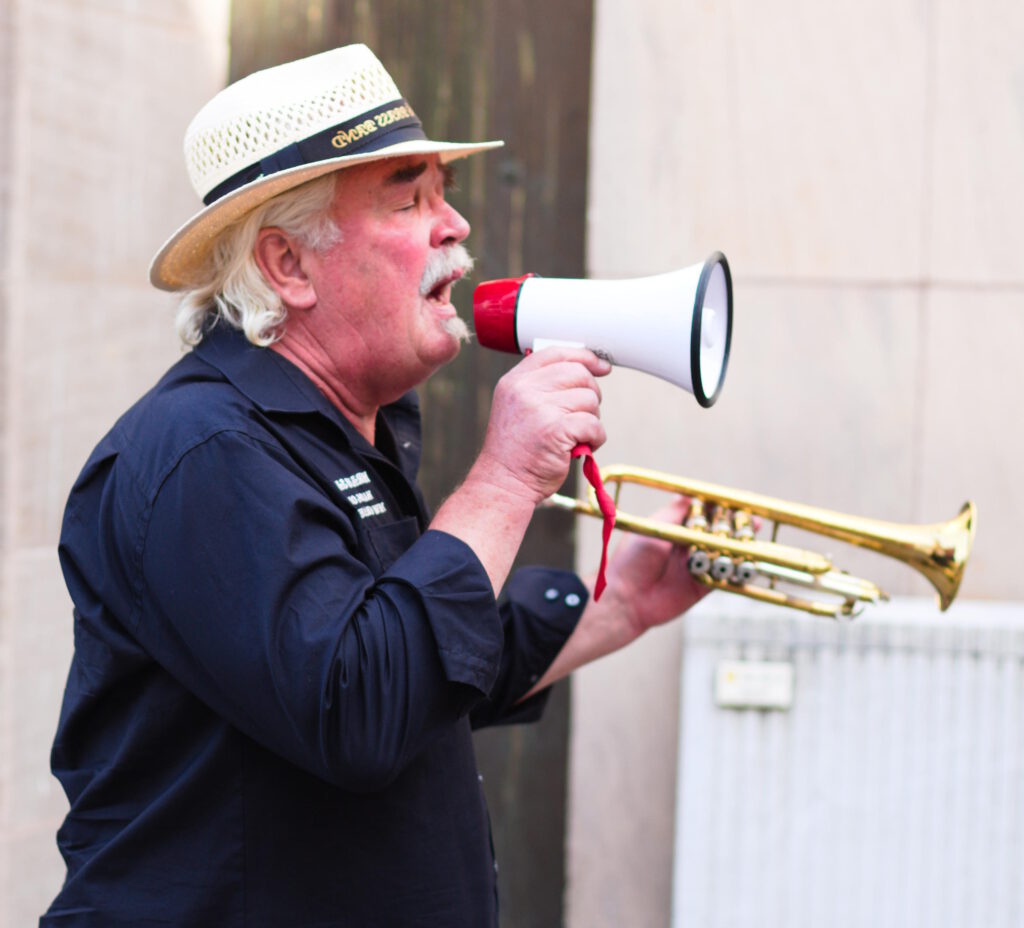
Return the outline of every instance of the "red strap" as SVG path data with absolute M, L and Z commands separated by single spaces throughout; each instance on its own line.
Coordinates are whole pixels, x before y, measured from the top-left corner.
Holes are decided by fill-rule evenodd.
M 599 508 L 603 516 L 602 539 L 602 554 L 594 591 L 594 600 L 598 601 L 606 586 L 606 570 L 608 546 L 616 517 L 616 508 L 614 502 L 604 486 L 590 446 L 580 443 L 571 451 L 572 458 L 583 457 L 583 473 L 595 491 Z

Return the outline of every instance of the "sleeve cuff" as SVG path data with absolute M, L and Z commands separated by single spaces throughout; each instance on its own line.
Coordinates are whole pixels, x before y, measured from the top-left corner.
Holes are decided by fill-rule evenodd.
M 529 643 L 524 668 L 526 675 L 524 692 L 533 686 L 547 670 L 575 628 L 589 599 L 589 592 L 577 575 L 568 571 L 550 568 L 526 567 L 516 572 L 508 586 L 507 599 L 513 610 L 531 615 Z
M 475 728 L 533 721 L 541 716 L 549 690 L 541 691 L 525 701 L 520 701 L 545 673 L 575 628 L 588 600 L 588 592 L 578 577 L 568 571 L 528 566 L 517 572 L 508 585 L 501 609 L 505 627 L 505 643 L 499 678 L 488 699 L 475 708 L 472 720 Z

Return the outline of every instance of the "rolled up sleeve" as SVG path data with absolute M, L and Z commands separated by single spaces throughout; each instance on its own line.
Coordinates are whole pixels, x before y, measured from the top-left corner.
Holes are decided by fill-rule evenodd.
M 503 648 L 503 625 L 488 576 L 473 550 L 459 539 L 445 532 L 428 531 L 392 565 L 381 579 L 381 584 L 394 582 L 406 585 L 423 604 L 423 612 L 431 627 L 444 673 L 448 680 L 473 687 L 483 695 L 492 691 L 498 677 Z

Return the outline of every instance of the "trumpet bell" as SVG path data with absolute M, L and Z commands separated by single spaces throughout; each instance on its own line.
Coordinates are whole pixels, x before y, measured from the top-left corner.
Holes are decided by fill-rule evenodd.
M 949 522 L 926 527 L 932 530 L 932 543 L 928 543 L 927 534 L 918 554 L 920 559 L 907 561 L 927 578 L 938 593 L 941 611 L 945 611 L 955 599 L 960 587 L 975 535 L 977 516 L 975 503 L 967 501 L 957 516 Z

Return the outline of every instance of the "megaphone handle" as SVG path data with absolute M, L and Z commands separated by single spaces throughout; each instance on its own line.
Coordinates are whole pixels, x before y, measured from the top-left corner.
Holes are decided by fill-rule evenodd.
M 586 478 L 593 488 L 603 517 L 602 536 L 602 552 L 594 592 L 594 601 L 599 600 L 607 584 L 605 578 L 609 540 L 616 521 L 616 506 L 603 484 L 600 473 L 592 454 L 592 449 L 588 444 L 580 443 L 575 446 L 570 454 L 572 458 L 583 457 L 582 469 Z

